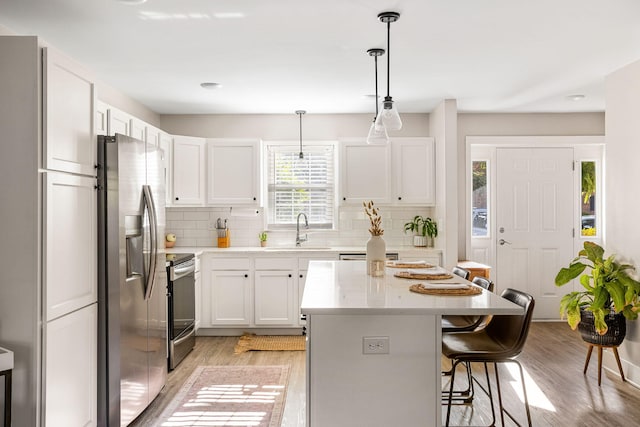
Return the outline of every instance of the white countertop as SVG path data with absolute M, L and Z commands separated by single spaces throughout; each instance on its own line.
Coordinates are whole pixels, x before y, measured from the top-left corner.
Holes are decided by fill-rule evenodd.
M 0 347 L 0 371 L 10 370 L 13 369 L 14 365 L 14 355 L 12 351 Z
M 303 246 L 299 247 L 291 246 L 270 246 L 264 247 L 254 246 L 252 247 L 232 246 L 228 248 L 208 247 L 181 247 L 165 248 L 166 253 L 194 253 L 197 255 L 204 253 L 227 254 L 260 254 L 264 255 L 277 254 L 288 254 L 295 253 L 299 255 L 319 253 L 331 254 L 350 253 L 363 253 L 367 250 L 364 246 L 335 246 L 329 247 Z M 396 252 L 418 257 L 442 253 L 440 249 L 416 247 L 409 246 L 407 247 L 387 248 L 387 252 Z
M 393 273 L 400 269 L 387 268 L 385 277 L 372 277 L 366 274 L 366 261 L 310 261 L 301 308 L 301 313 L 308 314 L 445 314 L 451 315 L 522 314 L 522 308 L 496 294 L 483 290 L 482 294 L 471 296 L 449 296 L 420 294 L 409 291 L 409 285 L 428 282 L 423 280 L 411 280 L 394 277 Z M 455 276 L 449 282 L 462 282 L 464 280 Z

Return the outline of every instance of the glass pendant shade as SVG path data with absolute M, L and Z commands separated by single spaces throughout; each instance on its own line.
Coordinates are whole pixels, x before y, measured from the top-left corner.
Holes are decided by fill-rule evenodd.
M 366 140 L 367 144 L 375 145 L 378 144 L 385 144 L 389 142 L 388 134 L 384 126 L 380 127 L 376 126 L 375 119 L 371 125 Z
M 395 107 L 393 100 L 387 96 L 383 102 L 383 107 L 380 112 L 376 119 L 375 124 L 377 129 L 384 128 L 388 131 L 389 130 L 400 130 L 402 127 L 402 122 L 399 115 L 398 111 Z

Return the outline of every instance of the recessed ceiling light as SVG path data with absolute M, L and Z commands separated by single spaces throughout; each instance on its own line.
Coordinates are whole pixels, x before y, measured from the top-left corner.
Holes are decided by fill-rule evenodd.
M 236 19 L 243 18 L 245 17 L 244 13 L 238 12 L 221 12 L 217 13 L 212 14 L 215 18 L 222 19 Z
M 221 87 L 223 86 L 219 83 L 211 82 L 204 82 L 199 85 L 202 87 L 202 88 L 210 90 L 216 89 Z
M 581 94 L 572 94 L 574 95 L 569 95 L 566 97 L 568 100 L 575 101 L 580 101 L 584 99 L 585 99 L 585 95 Z
M 148 0 L 116 0 L 119 2 L 123 4 L 130 5 L 137 5 L 145 3 Z

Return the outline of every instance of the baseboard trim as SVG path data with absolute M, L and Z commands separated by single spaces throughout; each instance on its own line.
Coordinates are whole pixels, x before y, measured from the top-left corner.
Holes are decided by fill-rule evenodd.
M 640 388 L 640 367 L 620 357 L 621 362 L 625 378 L 627 382 L 637 388 Z M 618 378 L 620 377 L 617 364 L 612 349 L 606 349 L 603 353 L 603 367 Z
M 302 335 L 302 328 L 248 328 L 201 328 L 196 331 L 196 336 L 241 336 L 246 333 L 252 333 L 258 335 Z

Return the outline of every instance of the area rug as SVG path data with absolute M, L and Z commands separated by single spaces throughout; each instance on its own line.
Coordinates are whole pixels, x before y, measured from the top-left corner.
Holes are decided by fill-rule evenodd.
M 282 336 L 259 335 L 251 334 L 245 334 L 239 338 L 234 350 L 235 354 L 239 354 L 251 350 L 284 351 L 305 351 L 306 337 L 302 335 Z
M 289 366 L 198 366 L 161 415 L 157 426 L 168 427 L 213 426 L 238 426 L 279 427 L 281 422 L 289 376 Z

